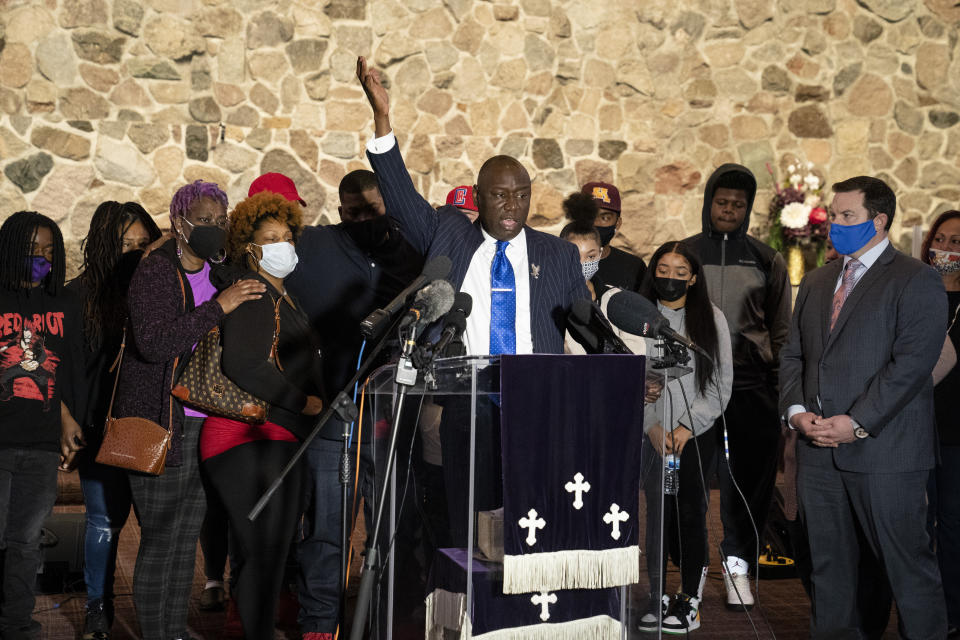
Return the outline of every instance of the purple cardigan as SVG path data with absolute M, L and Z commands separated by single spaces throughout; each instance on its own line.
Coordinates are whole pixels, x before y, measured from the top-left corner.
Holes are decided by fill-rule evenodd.
M 170 393 L 174 380 L 201 337 L 218 324 L 224 314 L 219 303 L 212 299 L 195 308 L 191 288 L 175 251 L 175 240 L 171 240 L 145 258 L 137 268 L 128 291 L 129 318 L 127 328 L 127 342 L 113 412 L 114 417 L 135 416 L 150 419 L 173 432 L 166 465 L 177 466 L 182 463 L 182 449 L 184 412 L 182 406 Z

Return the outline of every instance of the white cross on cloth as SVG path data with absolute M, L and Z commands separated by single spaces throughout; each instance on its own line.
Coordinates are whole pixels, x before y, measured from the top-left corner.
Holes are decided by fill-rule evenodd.
M 540 619 L 545 622 L 550 618 L 549 610 L 548 608 L 550 604 L 555 604 L 557 601 L 557 595 L 554 593 L 550 593 L 543 591 L 538 594 L 532 595 L 531 600 L 532 604 L 541 606 Z
M 615 503 L 611 503 L 610 511 L 603 516 L 603 521 L 608 524 L 612 524 L 611 536 L 614 540 L 618 540 L 620 537 L 620 522 L 626 522 L 629 518 L 629 514 L 626 512 L 621 512 L 619 506 Z
M 573 507 L 579 511 L 584 505 L 582 497 L 584 493 L 589 492 L 591 486 L 588 482 L 584 482 L 584 477 L 581 472 L 577 472 L 574 477 L 574 482 L 567 482 L 565 485 L 566 492 L 571 493 L 575 493 L 575 498 L 573 502 Z
M 519 526 L 528 530 L 528 534 L 525 540 L 530 547 L 536 544 L 536 538 L 535 531 L 538 529 L 543 529 L 545 526 L 545 520 L 538 517 L 537 511 L 534 509 L 530 509 L 526 517 L 521 518 L 519 521 Z

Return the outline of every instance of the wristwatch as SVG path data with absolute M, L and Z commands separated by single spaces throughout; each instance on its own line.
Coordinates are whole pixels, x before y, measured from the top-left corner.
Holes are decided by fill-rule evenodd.
M 856 438 L 861 439 L 865 439 L 870 435 L 868 431 L 863 428 L 856 420 L 851 417 L 850 419 L 853 427 L 853 431 Z

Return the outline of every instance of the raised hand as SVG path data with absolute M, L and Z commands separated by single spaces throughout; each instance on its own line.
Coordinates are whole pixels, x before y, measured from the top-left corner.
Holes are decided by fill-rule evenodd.
M 389 95 L 380 80 L 379 73 L 376 69 L 368 68 L 366 59 L 361 55 L 357 61 L 357 76 L 373 111 L 375 127 L 375 136 L 380 137 L 387 135 L 391 130 L 389 118 Z

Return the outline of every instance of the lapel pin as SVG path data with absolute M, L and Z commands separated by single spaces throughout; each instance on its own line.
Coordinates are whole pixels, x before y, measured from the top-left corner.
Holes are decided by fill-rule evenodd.
M 531 263 L 530 267 L 531 271 L 531 276 L 535 279 L 539 279 L 541 269 L 539 265 Z

